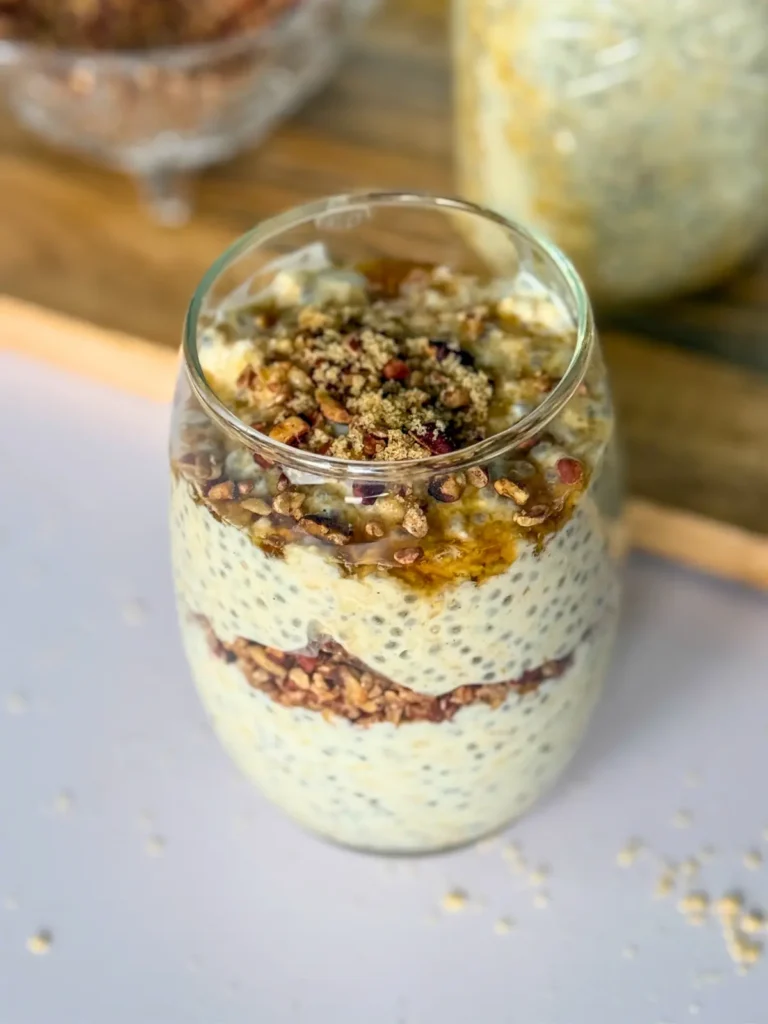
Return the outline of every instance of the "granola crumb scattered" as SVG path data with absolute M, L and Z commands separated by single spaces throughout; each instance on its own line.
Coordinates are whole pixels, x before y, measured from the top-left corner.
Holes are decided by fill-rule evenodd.
M 514 926 L 514 920 L 508 917 L 503 917 L 496 920 L 493 927 L 495 934 L 501 936 L 508 935 L 512 930 Z
M 760 851 L 756 849 L 753 849 L 748 851 L 744 854 L 743 861 L 745 867 L 750 870 L 757 870 L 763 865 L 763 857 Z
M 152 857 L 159 857 L 164 854 L 166 847 L 166 841 L 164 837 L 155 834 L 148 837 L 145 844 L 145 849 L 147 854 Z
M 676 884 L 676 878 L 673 870 L 665 870 L 658 878 L 654 888 L 654 899 L 663 899 L 670 895 Z
M 551 873 L 549 866 L 542 865 L 529 873 L 528 879 L 530 886 L 537 887 L 543 885 L 547 881 Z
M 53 937 L 51 932 L 46 929 L 42 929 L 27 939 L 26 946 L 27 950 L 34 955 L 46 955 L 50 950 L 53 943 Z
M 708 895 L 701 891 L 686 893 L 678 902 L 678 909 L 686 918 L 689 924 L 696 925 L 703 925 L 710 908 L 710 901 Z
M 28 710 L 29 702 L 25 695 L 19 692 L 13 692 L 6 697 L 6 709 L 9 714 L 14 715 L 19 715 L 23 714 Z
M 672 823 L 675 828 L 682 829 L 689 828 L 693 822 L 693 815 L 688 809 L 679 809 L 672 818 Z
M 551 899 L 549 893 L 540 890 L 535 893 L 533 900 L 533 906 L 538 909 L 544 909 L 550 906 Z
M 453 889 L 446 893 L 441 900 L 441 907 L 447 913 L 457 913 L 466 909 L 468 905 L 469 901 L 467 893 L 460 889 Z
M 701 863 L 694 857 L 688 857 L 680 863 L 680 872 L 685 878 L 692 879 L 699 875 L 701 868 Z
M 645 848 L 642 840 L 632 837 L 618 853 L 616 859 L 618 866 L 626 868 L 632 866 Z
M 62 790 L 56 797 L 53 804 L 53 809 L 55 813 L 61 816 L 66 816 L 74 809 L 74 796 L 70 791 Z
M 763 933 L 768 930 L 766 926 L 766 919 L 763 912 L 754 910 L 743 915 L 740 920 L 739 925 L 740 929 L 745 933 L 751 935 Z

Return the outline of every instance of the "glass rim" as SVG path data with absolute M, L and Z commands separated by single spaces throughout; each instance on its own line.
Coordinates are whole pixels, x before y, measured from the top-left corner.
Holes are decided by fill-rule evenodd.
M 595 344 L 594 316 L 583 282 L 568 257 L 553 243 L 534 230 L 466 200 L 427 192 L 362 191 L 335 195 L 298 205 L 263 221 L 234 241 L 207 270 L 194 292 L 185 317 L 182 339 L 184 368 L 193 394 L 218 426 L 241 443 L 279 465 L 327 478 L 353 478 L 359 481 L 380 481 L 454 473 L 486 461 L 529 442 L 567 405 L 583 381 Z M 197 330 L 202 306 L 217 278 L 239 257 L 292 228 L 327 214 L 358 210 L 372 205 L 423 208 L 465 213 L 493 223 L 525 241 L 544 254 L 566 284 L 576 312 L 576 345 L 564 374 L 540 404 L 504 430 L 453 452 L 399 461 L 347 460 L 294 448 L 248 426 L 224 404 L 206 380 L 198 355 Z

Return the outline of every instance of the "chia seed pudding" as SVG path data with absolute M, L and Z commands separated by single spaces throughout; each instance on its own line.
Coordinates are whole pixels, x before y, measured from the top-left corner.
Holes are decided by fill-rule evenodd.
M 575 262 L 594 301 L 608 303 L 653 299 L 706 286 L 730 271 L 764 239 L 768 229 L 768 22 L 765 0 L 736 0 L 723 6 L 718 0 L 627 0 L 598 4 L 584 0 L 454 0 L 454 45 L 457 91 L 457 156 L 460 188 L 468 197 L 544 230 Z
M 199 364 L 207 384 L 233 419 L 219 423 L 182 382 L 177 397 L 172 455 L 172 551 L 184 646 L 198 689 L 219 738 L 244 773 L 299 823 L 337 842 L 377 851 L 420 852 L 454 847 L 498 829 L 527 809 L 558 775 L 578 744 L 600 690 L 614 634 L 618 599 L 613 421 L 606 379 L 597 355 L 572 395 L 532 439 L 476 460 L 472 454 L 545 402 L 570 366 L 578 339 L 573 320 L 559 298 L 525 276 L 488 280 L 440 268 L 380 261 L 377 265 L 279 272 L 267 291 L 219 310 L 197 337 Z M 245 446 L 232 421 L 255 429 L 255 444 Z M 327 475 L 326 461 L 348 463 L 349 476 Z M 373 466 L 379 476 L 360 479 Z

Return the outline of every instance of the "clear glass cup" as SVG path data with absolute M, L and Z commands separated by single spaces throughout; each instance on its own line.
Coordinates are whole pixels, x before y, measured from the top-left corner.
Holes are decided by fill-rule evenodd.
M 26 42 L 0 42 L 0 66 L 11 111 L 24 126 L 51 143 L 80 153 L 133 175 L 150 213 L 161 223 L 183 224 L 191 210 L 189 175 L 198 169 L 224 160 L 258 141 L 279 121 L 326 82 L 337 66 L 352 19 L 367 13 L 373 4 L 352 0 L 304 0 L 262 30 L 205 43 L 131 52 L 105 51 L 82 52 L 62 50 Z
M 664 0 L 596 2 L 585 0 L 452 0 L 456 127 L 455 144 L 459 189 L 469 198 L 542 230 L 572 258 L 595 304 L 608 306 L 660 299 L 712 285 L 752 254 L 768 236 L 768 13 L 764 0 Z
M 619 588 L 621 494 L 608 383 L 586 294 L 569 261 L 550 243 L 486 210 L 458 200 L 408 194 L 345 195 L 309 204 L 258 225 L 223 254 L 202 280 L 188 311 L 172 427 L 171 541 L 182 637 L 195 683 L 218 737 L 240 768 L 271 800 L 304 826 L 343 845 L 383 852 L 424 852 L 455 847 L 497 830 L 529 808 L 558 776 L 578 745 L 599 694 L 615 632 Z M 399 267 L 440 263 L 494 282 L 524 282 L 524 308 L 540 309 L 543 295 L 552 296 L 566 319 L 571 343 L 560 379 L 509 428 L 462 449 L 399 462 L 347 460 L 300 450 L 255 430 L 220 400 L 207 379 L 200 360 L 223 314 L 232 325 L 266 290 L 284 289 L 285 274 L 297 276 L 322 268 Z M 534 472 L 526 459 L 544 459 L 549 474 L 560 472 L 559 439 L 586 429 L 591 440 L 579 448 L 589 479 L 577 498 L 563 484 L 560 520 L 536 533 L 515 526 L 497 483 Z M 437 534 L 420 541 L 388 518 L 393 499 L 405 494 L 421 508 Z M 370 535 L 366 517 L 375 513 L 387 527 Z M 459 497 L 445 495 L 446 481 L 459 482 Z

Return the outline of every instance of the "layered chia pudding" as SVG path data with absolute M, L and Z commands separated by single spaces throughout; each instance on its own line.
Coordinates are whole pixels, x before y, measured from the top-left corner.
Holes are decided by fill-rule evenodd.
M 572 257 L 595 302 L 620 303 L 658 298 L 712 284 L 757 248 L 768 233 L 768 14 L 765 0 L 615 0 L 609 3 L 580 0 L 453 0 L 457 129 L 456 150 L 459 185 L 466 196 L 543 230 Z
M 267 796 L 303 825 L 343 844 L 378 851 L 417 852 L 449 848 L 492 832 L 525 811 L 560 773 L 580 739 L 601 687 L 615 629 L 619 585 L 615 531 L 619 512 L 610 399 L 594 336 L 564 300 L 526 269 L 502 278 L 391 260 L 340 266 L 326 253 L 311 269 L 279 269 L 265 287 L 243 289 L 196 322 L 192 369 L 179 382 L 172 449 L 172 548 L 182 634 L 192 673 L 215 730 L 234 760 Z

